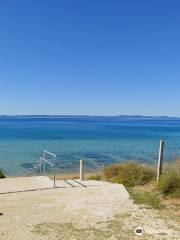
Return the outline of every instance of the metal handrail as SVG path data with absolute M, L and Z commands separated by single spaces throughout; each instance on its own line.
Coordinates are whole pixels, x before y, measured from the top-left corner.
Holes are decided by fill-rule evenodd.
M 42 160 L 42 161 L 47 163 L 53 167 L 54 167 L 54 165 L 45 159 L 41 157 L 40 156 L 40 160 Z
M 50 164 L 53 168 L 53 181 L 54 189 L 56 187 L 55 184 L 55 178 L 56 172 L 55 174 L 56 164 L 56 155 L 52 153 L 45 150 L 44 149 L 43 155 L 44 156 L 40 159 L 44 161 L 44 174 L 45 176 L 46 168 L 46 163 Z M 49 156 L 53 157 L 53 163 L 51 163 L 46 159 L 46 155 L 51 155 Z
M 56 155 L 52 153 L 45 150 L 43 152 L 43 157 L 40 157 L 39 160 L 36 161 L 33 167 L 28 169 L 27 174 L 29 175 L 35 173 L 38 175 L 38 173 L 39 171 L 41 175 L 42 169 L 42 164 L 44 164 L 44 176 L 46 172 L 46 163 L 50 165 L 53 169 L 53 185 L 54 189 L 56 187 L 55 184 L 55 174 L 56 176 L 55 172 L 56 168 L 55 170 L 56 164 Z M 46 159 L 46 155 L 51 155 L 49 156 L 53 157 L 53 163 L 49 161 Z
M 44 153 L 45 153 L 54 157 L 55 159 L 56 157 L 56 155 L 52 153 L 45 150 L 44 149 Z

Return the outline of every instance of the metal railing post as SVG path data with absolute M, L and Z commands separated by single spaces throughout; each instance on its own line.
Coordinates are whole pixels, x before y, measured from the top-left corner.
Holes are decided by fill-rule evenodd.
M 44 176 L 46 173 L 46 162 L 44 160 Z M 43 153 L 43 158 L 46 159 L 45 152 L 44 150 Z
M 83 181 L 84 179 L 84 161 L 82 158 L 80 161 L 80 180 Z
M 55 170 L 56 166 L 56 157 L 54 157 L 53 170 L 53 177 L 54 185 L 54 189 L 56 186 L 55 182 L 56 180 L 56 174 Z
M 44 162 L 46 162 L 50 164 L 51 165 L 52 165 L 53 169 L 53 186 L 55 189 L 56 185 L 56 155 L 50 152 L 46 151 L 44 151 L 44 157 L 45 156 L 47 155 L 45 154 L 52 156 L 53 158 L 53 164 L 52 164 L 49 162 L 45 159 L 45 157 L 44 158 Z

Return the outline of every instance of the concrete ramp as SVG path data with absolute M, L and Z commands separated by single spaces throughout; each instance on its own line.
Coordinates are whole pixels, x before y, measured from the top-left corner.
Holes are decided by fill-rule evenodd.
M 53 181 L 48 178 L 49 177 L 43 176 L 35 176 L 31 177 L 23 177 L 9 178 L 1 179 L 0 182 L 0 194 L 14 192 L 21 192 L 25 191 L 42 189 L 51 188 L 53 187 Z

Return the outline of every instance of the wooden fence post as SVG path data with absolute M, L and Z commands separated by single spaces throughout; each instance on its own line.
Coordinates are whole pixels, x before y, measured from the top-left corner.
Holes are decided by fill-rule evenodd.
M 160 140 L 159 155 L 158 161 L 157 176 L 157 182 L 159 182 L 160 175 L 162 174 L 162 167 L 163 163 L 164 151 L 164 141 L 162 140 Z
M 81 159 L 80 162 L 80 180 L 83 181 L 84 179 L 84 160 Z

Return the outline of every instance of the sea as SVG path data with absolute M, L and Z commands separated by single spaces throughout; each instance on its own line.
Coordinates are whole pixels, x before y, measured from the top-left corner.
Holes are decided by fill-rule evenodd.
M 27 173 L 28 169 L 33 167 L 35 163 L 42 155 L 44 150 L 51 152 L 57 155 L 56 162 L 56 171 L 60 173 L 77 172 L 79 168 L 79 159 L 85 159 L 85 169 L 88 171 L 100 169 L 110 164 L 131 160 L 152 164 L 157 164 L 159 145 L 161 139 L 165 141 L 164 156 L 164 161 L 167 162 L 180 158 L 180 118 L 158 117 L 132 116 L 102 117 L 84 116 L 0 116 L 0 168 L 4 169 L 8 176 L 23 176 Z M 47 160 L 53 161 L 50 156 Z M 47 171 L 50 171 L 50 165 Z

